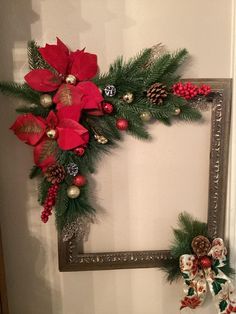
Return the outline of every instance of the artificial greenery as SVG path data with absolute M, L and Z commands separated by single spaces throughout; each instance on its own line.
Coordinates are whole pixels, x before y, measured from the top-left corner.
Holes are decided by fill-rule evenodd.
M 207 224 L 199 221 L 195 219 L 190 215 L 186 213 L 180 213 L 178 221 L 178 228 L 173 228 L 174 239 L 172 244 L 170 248 L 171 259 L 167 261 L 161 266 L 162 270 L 166 272 L 167 279 L 170 283 L 178 279 L 182 276 L 179 265 L 180 256 L 186 254 L 193 254 L 191 244 L 194 237 L 201 235 L 211 239 L 208 232 Z M 228 258 L 224 267 L 221 267 L 221 269 L 226 275 L 230 276 L 234 274 L 234 270 L 230 266 Z M 214 267 L 218 265 L 213 265 L 213 269 L 218 269 Z
M 148 112 L 153 119 L 164 123 L 170 125 L 173 120 L 178 119 L 187 121 L 200 119 L 201 115 L 198 110 L 188 105 L 185 99 L 175 96 L 172 92 L 171 88 L 179 79 L 176 71 L 185 59 L 187 55 L 186 49 L 179 50 L 174 54 L 167 53 L 155 58 L 152 49 L 146 49 L 133 58 L 125 62 L 121 56 L 111 65 L 107 73 L 99 74 L 92 80 L 102 91 L 108 84 L 116 86 L 117 92 L 113 97 L 109 97 L 104 94 L 104 101 L 112 103 L 115 111 L 111 114 L 105 114 L 101 116 L 92 116 L 85 110 L 79 122 L 89 131 L 90 139 L 83 156 L 78 156 L 72 151 L 57 149 L 57 162 L 61 165 L 65 166 L 72 162 L 78 165 L 80 173 L 86 176 L 90 173 L 95 171 L 97 162 L 101 157 L 103 153 L 108 153 L 112 147 L 115 147 L 117 141 L 121 139 L 121 133 L 116 126 L 116 122 L 118 118 L 123 118 L 129 121 L 127 132 L 141 139 L 149 139 L 150 137 L 145 127 L 145 123 L 141 118 L 142 112 Z M 85 215 L 95 211 L 90 204 L 90 192 L 88 186 L 82 187 L 80 195 L 77 199 L 70 199 L 66 193 L 67 188 L 72 181 L 67 177 L 65 182 L 61 183 L 57 196 L 57 201 L 55 207 L 56 219 L 59 230 L 61 230 L 65 224 L 71 222 L 77 215 L 81 214 Z M 40 103 L 40 97 L 41 93 L 31 89 L 26 83 L 22 84 L 11 82 L 0 82 L 0 92 L 23 99 L 27 104 L 15 110 L 19 113 L 28 113 L 45 118 L 49 114 L 50 110 L 56 110 L 55 105 L 48 109 L 43 107 Z M 28 42 L 28 51 L 29 65 L 30 69 L 49 69 L 56 72 L 42 57 L 38 49 L 40 47 L 33 41 Z M 156 82 L 165 84 L 168 94 L 162 105 L 153 105 L 148 99 L 146 94 L 149 87 Z M 40 176 L 39 200 L 42 205 L 44 203 L 50 184 L 44 179 L 41 169 L 35 166 L 30 173 L 31 178 Z M 107 144 L 102 145 L 95 140 L 94 134 L 104 135 L 108 140 Z M 134 101 L 128 105 L 124 100 L 123 95 L 130 91 L 134 97 Z M 185 228 L 191 227 L 191 222 L 182 217 L 182 223 Z M 174 277 L 175 269 L 175 263 L 170 265 L 170 270 L 174 273 L 168 277 L 171 281 Z M 199 235 L 199 228 L 207 228 L 202 224 L 197 225 L 197 229 L 195 233 Z M 175 236 L 181 238 L 182 232 L 175 230 Z M 174 252 L 173 263 L 178 256 L 179 252 Z M 186 238 L 181 244 L 186 254 L 185 248 Z M 180 113 L 176 116 L 176 109 L 180 109 Z M 56 92 L 48 92 L 53 97 Z M 187 228 L 184 232 L 187 234 Z

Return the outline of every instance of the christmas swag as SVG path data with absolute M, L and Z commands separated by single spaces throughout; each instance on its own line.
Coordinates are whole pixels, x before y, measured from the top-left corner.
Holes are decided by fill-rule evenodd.
M 40 48 L 33 40 L 28 43 L 28 52 L 30 72 L 25 75 L 25 83 L 5 82 L 0 82 L 0 91 L 5 94 L 15 96 L 29 103 L 17 109 L 20 114 L 12 126 L 11 129 L 20 140 L 33 147 L 34 165 L 30 174 L 31 178 L 40 176 L 39 195 L 39 202 L 43 207 L 41 215 L 42 221 L 46 223 L 55 207 L 56 224 L 59 230 L 65 232 L 65 241 L 78 232 L 78 225 L 84 226 L 93 221 L 95 210 L 91 205 L 87 179 L 89 174 L 94 172 L 96 163 L 101 154 L 109 151 L 121 137 L 121 133 L 125 131 L 142 139 L 148 139 L 149 135 L 145 129 L 145 124 L 152 119 L 170 125 L 172 119 L 187 120 L 197 120 L 201 118 L 200 112 L 191 105 L 191 99 L 198 97 L 206 97 L 211 92 L 210 87 L 205 85 L 197 86 L 190 83 L 181 83 L 176 72 L 188 53 L 185 49 L 180 50 L 174 54 L 166 53 L 158 53 L 160 46 L 143 50 L 140 54 L 126 62 L 120 56 L 110 67 L 108 73 L 102 74 L 98 73 L 97 56 L 82 50 L 70 51 L 62 41 L 57 38 L 57 43 Z
M 184 291 L 185 295 L 181 301 L 180 309 L 189 308 L 194 309 L 201 305 L 205 299 L 208 287 L 218 308 L 218 313 L 225 314 L 236 313 L 236 292 L 229 277 L 235 272 L 230 268 L 227 256 L 227 251 L 224 242 L 221 238 L 216 238 L 212 239 L 208 234 L 207 228 L 206 224 L 192 218 L 189 214 L 184 213 L 179 216 L 179 229 L 174 229 L 174 235 L 175 239 L 171 249 L 171 259 L 164 264 L 162 268 L 167 274 L 167 280 L 171 282 L 176 279 L 182 276 L 184 281 Z

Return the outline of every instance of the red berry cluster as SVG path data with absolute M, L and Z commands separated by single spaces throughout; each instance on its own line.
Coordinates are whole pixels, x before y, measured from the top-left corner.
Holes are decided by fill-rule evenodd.
M 191 83 L 192 82 L 181 83 L 183 82 L 179 82 L 177 83 L 172 86 L 174 95 L 181 97 L 187 100 L 189 100 L 193 98 L 198 95 L 205 95 L 205 96 L 211 92 L 211 89 L 209 85 L 206 85 L 204 84 L 199 87 L 198 86 Z
M 48 221 L 49 217 L 52 213 L 53 206 L 55 205 L 56 197 L 58 191 L 59 185 L 57 184 L 53 184 L 48 190 L 47 196 L 44 203 L 44 208 L 41 214 L 41 220 L 45 223 Z
M 209 85 L 203 84 L 202 84 L 200 88 L 199 86 L 198 93 L 198 94 L 205 95 L 205 96 L 209 94 L 211 91 L 211 87 Z

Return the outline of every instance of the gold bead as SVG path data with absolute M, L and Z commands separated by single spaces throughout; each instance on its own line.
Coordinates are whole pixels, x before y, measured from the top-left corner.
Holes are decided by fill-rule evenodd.
M 106 144 L 108 141 L 109 140 L 102 135 L 99 135 L 95 134 L 94 136 L 98 143 L 102 144 Z
M 100 144 L 106 144 L 108 141 L 108 139 L 103 136 L 102 135 L 98 141 Z
M 44 94 L 40 96 L 40 104 L 43 106 L 41 107 L 47 108 L 51 106 L 52 104 L 52 96 L 48 94 Z
M 174 115 L 179 115 L 181 113 L 181 109 L 180 108 L 176 108 L 174 112 Z
M 67 190 L 67 196 L 72 199 L 73 199 L 77 198 L 80 194 L 80 190 L 79 187 L 75 186 L 76 185 L 72 185 L 68 187 Z
M 150 121 L 152 117 L 150 113 L 151 112 L 146 111 L 144 113 L 143 111 L 140 115 L 141 120 L 145 122 L 146 122 Z
M 124 94 L 122 98 L 123 100 L 124 101 L 129 104 L 133 102 L 134 98 L 134 96 L 131 92 L 127 92 L 125 95 Z
M 50 139 L 55 139 L 57 135 L 57 131 L 55 129 L 51 129 L 47 131 L 46 134 Z
M 67 84 L 75 85 L 76 83 L 76 77 L 74 75 L 70 74 L 66 77 L 66 79 L 65 80 Z

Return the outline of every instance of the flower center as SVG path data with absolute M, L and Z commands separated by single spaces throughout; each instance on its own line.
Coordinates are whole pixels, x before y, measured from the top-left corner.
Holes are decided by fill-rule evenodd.
M 57 136 L 57 131 L 54 129 L 49 129 L 46 133 L 47 137 L 51 139 L 55 139 Z
M 70 74 L 66 77 L 66 79 L 65 80 L 67 84 L 75 85 L 76 83 L 76 77 L 74 75 Z

